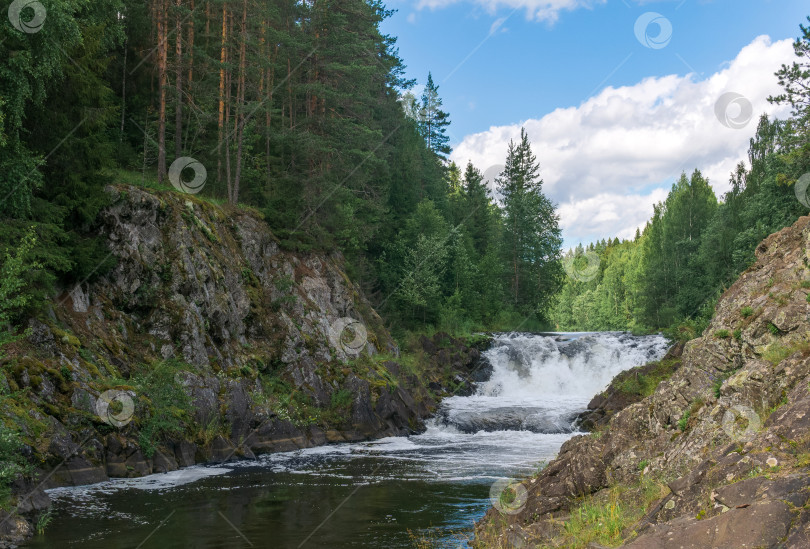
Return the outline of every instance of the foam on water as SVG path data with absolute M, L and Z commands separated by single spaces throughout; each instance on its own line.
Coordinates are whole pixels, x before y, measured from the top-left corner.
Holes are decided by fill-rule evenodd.
M 428 421 L 425 433 L 406 437 L 391 437 L 369 442 L 347 443 L 261 456 L 257 461 L 230 463 L 225 467 L 198 467 L 136 479 L 119 479 L 91 487 L 55 489 L 51 496 L 85 498 L 93 493 L 108 493 L 124 489 L 165 490 L 236 470 L 259 468 L 271 472 L 343 479 L 359 484 L 389 480 L 441 482 L 490 482 L 495 478 L 527 475 L 534 472 L 543 461 L 553 459 L 560 447 L 575 431 L 574 418 L 584 409 L 592 396 L 605 388 L 616 373 L 663 357 L 669 343 L 661 336 L 634 336 L 625 333 L 535 334 L 497 334 L 494 344 L 484 355 L 492 366 L 491 379 L 479 385 L 475 395 L 450 397 L 444 400 L 435 418 Z
M 155 474 L 137 478 L 115 479 L 96 484 L 76 487 L 62 487 L 45 490 L 52 498 L 69 497 L 80 497 L 92 494 L 109 494 L 120 490 L 129 489 L 148 490 L 146 491 L 168 489 L 193 483 L 202 479 L 225 474 L 233 470 L 229 467 L 195 466 L 175 471 Z

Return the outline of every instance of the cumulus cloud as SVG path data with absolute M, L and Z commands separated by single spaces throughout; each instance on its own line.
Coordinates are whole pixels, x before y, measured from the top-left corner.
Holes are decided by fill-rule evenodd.
M 779 90 L 774 71 L 784 62 L 793 61 L 792 40 L 773 42 L 766 36 L 760 36 L 741 50 L 735 59 L 707 78 L 700 79 L 694 74 L 645 78 L 633 86 L 608 87 L 578 106 L 558 109 L 543 117 L 466 136 L 455 149 L 451 158 L 463 167 L 470 160 L 483 171 L 492 166 L 503 163 L 509 140 L 519 138 L 521 126 L 525 127 L 540 162 L 546 193 L 560 205 L 561 222 L 567 244 L 612 236 L 628 237 L 652 215 L 652 205 L 665 197 L 665 191 L 680 173 L 698 168 L 707 176 L 718 194 L 727 191 L 729 174 L 737 163 L 746 159 L 749 142 L 761 113 L 784 118 L 788 109 L 769 104 L 766 98 Z M 717 102 L 730 92 L 741 95 L 744 100 L 731 102 L 725 111 L 724 126 L 715 112 Z M 746 115 L 745 101 L 749 101 L 753 112 L 750 122 L 740 118 Z
M 491 13 L 495 13 L 500 8 L 526 9 L 527 19 L 552 22 L 557 20 L 560 11 L 565 10 L 569 11 L 584 7 L 589 8 L 597 4 L 604 4 L 608 0 L 418 0 L 417 7 L 436 9 L 441 8 L 464 1 L 468 1 L 477 4 Z

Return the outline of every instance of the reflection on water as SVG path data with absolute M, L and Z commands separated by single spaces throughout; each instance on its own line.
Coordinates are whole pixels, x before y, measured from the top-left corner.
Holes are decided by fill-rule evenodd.
M 464 547 L 473 523 L 489 508 L 489 487 L 498 478 L 527 476 L 556 455 L 560 445 L 572 435 L 572 418 L 618 371 L 662 357 L 667 343 L 659 336 L 637 337 L 621 334 L 591 334 L 572 337 L 521 334 L 500 336 L 487 355 L 493 365 L 493 376 L 474 396 L 448 398 L 424 434 L 357 444 L 345 444 L 266 456 L 255 462 L 244 462 L 212 468 L 199 467 L 168 474 L 51 491 L 57 514 L 44 535 L 35 537 L 29 547 L 134 548 L 222 548 L 239 547 L 404 548 L 413 546 L 411 536 L 436 531 L 442 547 Z

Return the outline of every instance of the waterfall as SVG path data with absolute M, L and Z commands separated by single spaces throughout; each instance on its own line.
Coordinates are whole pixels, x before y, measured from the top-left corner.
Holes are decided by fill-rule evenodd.
M 575 418 L 593 396 L 604 389 L 615 375 L 627 369 L 660 359 L 666 352 L 669 343 L 662 335 L 636 336 L 621 332 L 553 334 L 536 334 L 514 333 L 497 335 L 493 345 L 485 354 L 493 369 L 489 380 L 480 384 L 475 394 L 468 397 L 454 397 L 445 400 L 437 415 L 436 424 L 471 434 L 481 431 L 529 431 L 537 433 L 565 433 L 573 431 Z

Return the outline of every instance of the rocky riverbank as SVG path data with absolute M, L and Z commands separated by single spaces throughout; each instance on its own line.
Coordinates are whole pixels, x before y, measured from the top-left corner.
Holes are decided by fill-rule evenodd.
M 681 358 L 671 363 L 653 390 L 645 396 L 638 379 L 662 372 L 660 364 L 619 376 L 608 391 L 596 398 L 583 420 L 594 432 L 576 437 L 564 444 L 557 457 L 537 477 L 514 482 L 499 496 L 500 500 L 476 526 L 476 547 L 596 547 L 726 549 L 746 547 L 798 549 L 810 546 L 810 303 L 810 217 L 803 217 L 794 225 L 768 237 L 757 249 L 757 261 L 720 298 L 712 322 L 702 336 L 687 343 Z
M 126 186 L 109 187 L 113 203 L 103 214 L 103 231 L 117 265 L 92 282 L 80 284 L 54 299 L 45 313 L 30 320 L 27 336 L 4 349 L 0 382 L 3 392 L 2 410 L 7 424 L 21 429 L 21 448 L 31 471 L 15 483 L 0 522 L 0 546 L 17 544 L 31 534 L 38 516 L 50 505 L 45 488 L 101 482 L 111 477 L 130 477 L 169 471 L 194 464 L 253 458 L 257 454 L 418 432 L 443 396 L 468 391 L 482 369 L 479 352 L 487 346 L 486 337 L 468 343 L 443 334 L 421 339 L 407 355 L 401 354 L 376 312 L 344 273 L 341 256 L 291 251 L 275 238 L 257 211 L 222 207 L 193 197 Z

